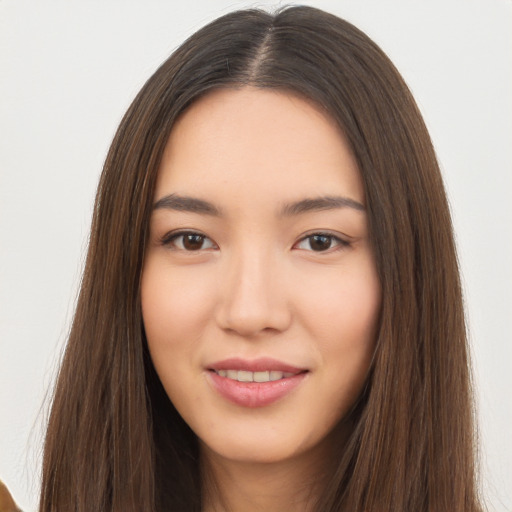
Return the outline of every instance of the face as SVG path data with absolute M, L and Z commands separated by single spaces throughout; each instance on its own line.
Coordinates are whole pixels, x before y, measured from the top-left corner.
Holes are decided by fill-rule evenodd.
M 213 92 L 196 102 L 175 124 L 165 150 L 158 177 L 141 289 L 144 324 L 152 360 L 170 400 L 199 438 L 203 450 L 230 460 L 270 462 L 292 459 L 319 448 L 354 403 L 363 386 L 374 349 L 376 323 L 380 306 L 380 287 L 368 235 L 364 192 L 357 165 L 339 128 L 316 107 L 298 97 L 281 92 L 246 88 Z

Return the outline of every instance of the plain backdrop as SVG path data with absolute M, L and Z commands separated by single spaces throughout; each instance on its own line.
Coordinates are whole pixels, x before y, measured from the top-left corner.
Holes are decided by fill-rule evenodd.
M 217 16 L 240 7 L 278 8 L 282 2 L 236 2 L 224 0 L 154 1 L 0 1 L 0 478 L 6 482 L 25 512 L 36 510 L 46 396 L 51 390 L 72 314 L 86 248 L 93 196 L 106 151 L 122 115 L 145 80 L 184 38 Z M 512 2 L 508 0 L 402 0 L 312 0 L 305 2 L 344 17 L 368 33 L 391 57 L 409 84 L 426 119 L 442 167 L 452 209 L 463 276 L 472 349 L 480 431 L 482 480 L 490 511 L 512 511 L 512 285 Z

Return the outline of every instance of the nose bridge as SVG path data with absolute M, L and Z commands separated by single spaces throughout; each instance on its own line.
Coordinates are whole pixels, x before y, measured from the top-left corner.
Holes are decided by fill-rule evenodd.
M 222 284 L 221 300 L 219 306 L 219 323 L 224 328 L 238 333 L 244 336 L 250 336 L 266 330 L 283 330 L 287 327 L 290 317 L 286 293 L 286 289 L 283 285 L 284 276 L 276 253 L 266 246 L 251 244 L 233 251 L 225 263 L 227 268 Z

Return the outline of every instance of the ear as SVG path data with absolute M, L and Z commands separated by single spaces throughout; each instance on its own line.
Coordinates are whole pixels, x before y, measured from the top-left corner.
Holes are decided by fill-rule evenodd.
M 9 491 L 3 482 L 0 479 L 0 512 L 21 512 L 21 509 L 18 508 L 13 499 Z

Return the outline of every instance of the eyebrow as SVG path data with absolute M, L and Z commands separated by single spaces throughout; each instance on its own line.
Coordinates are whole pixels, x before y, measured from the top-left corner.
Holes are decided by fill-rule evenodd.
M 328 210 L 344 208 L 350 208 L 359 211 L 366 211 L 365 206 L 356 200 L 342 196 L 321 196 L 323 197 L 308 198 L 294 202 L 285 204 L 281 209 L 279 213 L 279 217 L 286 217 L 299 215 L 307 212 Z M 208 215 L 220 217 L 222 214 L 221 210 L 211 203 L 205 200 L 188 196 L 182 196 L 175 194 L 170 194 L 163 197 L 156 202 L 153 207 L 154 210 L 163 209 L 167 209 Z
M 177 211 L 182 211 L 215 216 L 220 216 L 221 214 L 220 210 L 211 203 L 207 201 L 200 199 L 187 196 L 181 196 L 174 194 L 170 194 L 159 199 L 153 206 L 153 210 L 162 209 L 169 209 Z
M 309 212 L 345 208 L 351 208 L 360 211 L 365 211 L 366 209 L 362 203 L 350 198 L 342 196 L 321 196 L 323 197 L 307 198 L 296 202 L 285 204 L 280 213 L 281 216 L 294 216 Z

